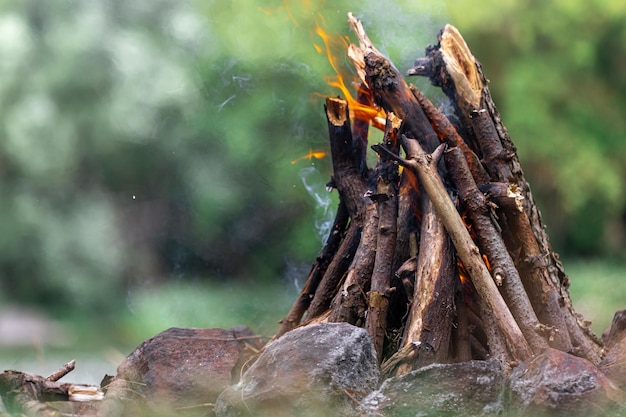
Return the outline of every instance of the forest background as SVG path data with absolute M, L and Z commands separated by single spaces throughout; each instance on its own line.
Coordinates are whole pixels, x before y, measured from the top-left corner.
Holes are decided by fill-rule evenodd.
M 331 173 L 323 108 L 323 96 L 343 94 L 327 83 L 334 74 L 317 27 L 331 35 L 331 49 L 341 54 L 341 37 L 350 36 L 345 16 L 349 10 L 362 19 L 375 44 L 403 71 L 433 43 L 446 22 L 460 29 L 491 82 L 491 91 L 513 139 L 555 249 L 560 253 L 571 280 L 575 305 L 601 334 L 615 311 L 626 305 L 626 116 L 626 6 L 620 0 L 484 1 L 478 8 L 471 0 L 425 1 L 268 1 L 120 0 L 2 0 L 0 4 L 0 351 L 5 369 L 32 360 L 56 370 L 55 353 L 84 352 L 91 357 L 109 357 L 111 366 L 141 341 L 170 326 L 223 327 L 245 324 L 262 334 L 271 335 L 293 301 L 324 238 L 336 206 L 336 197 L 324 189 Z M 21 339 L 12 336 L 7 318 L 32 317 L 47 325 Z M 447 106 L 443 97 L 423 79 L 411 79 L 441 106 Z M 340 67 L 346 59 L 337 54 Z

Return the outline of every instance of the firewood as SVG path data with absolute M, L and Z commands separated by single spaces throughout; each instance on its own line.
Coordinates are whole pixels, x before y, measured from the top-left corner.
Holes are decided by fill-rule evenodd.
M 568 280 L 557 254 L 553 252 L 539 212 L 534 202 L 530 188 L 524 177 L 516 151 L 492 98 L 481 66 L 472 54 L 460 33 L 452 25 L 446 25 L 439 36 L 439 44 L 428 48 L 426 57 L 417 60 L 415 67 L 408 74 L 428 76 L 433 84 L 441 87 L 455 105 L 457 115 L 473 134 L 471 140 L 479 149 L 484 165 L 492 181 L 515 184 L 521 192 L 524 211 L 521 213 L 513 207 L 501 206 L 503 235 L 509 248 L 515 247 L 516 253 L 509 250 L 515 263 L 520 268 L 525 288 L 540 321 L 554 330 L 552 337 L 553 346 L 566 350 L 571 350 L 595 363 L 601 358 L 601 344 L 573 310 L 567 287 Z M 522 269 L 524 262 L 535 264 Z
M 71 361 L 54 373 L 47 377 L 11 370 L 0 373 L 0 397 L 8 412 L 45 417 L 60 417 L 66 414 L 49 405 L 50 403 L 60 401 L 71 402 L 67 408 L 71 408 L 72 414 L 86 415 L 95 415 L 95 411 L 90 404 L 79 404 L 85 402 L 101 401 L 104 393 L 96 386 L 57 382 L 58 380 L 73 370 L 75 361 Z
M 392 291 L 391 280 L 394 273 L 393 266 L 397 233 L 398 205 L 398 185 L 399 179 L 398 166 L 395 161 L 385 156 L 381 156 L 376 170 L 377 174 L 377 181 L 376 194 L 368 196 L 376 202 L 378 210 L 378 228 L 377 245 L 369 295 L 366 329 L 372 338 L 378 355 L 379 363 L 382 359 L 385 336 L 387 330 L 387 317 L 389 306 L 389 299 Z M 386 128 L 383 143 L 391 150 L 399 151 L 399 132 L 402 121 L 392 113 L 388 113 Z
M 486 197 L 479 191 L 471 174 L 464 154 L 460 148 L 455 147 L 445 151 L 445 158 L 451 176 L 465 205 L 479 244 L 487 257 L 493 269 L 494 280 L 502 289 L 505 300 L 531 348 L 534 353 L 539 353 L 548 347 L 547 340 L 539 332 L 545 327 L 539 323 L 525 290 L 518 272 L 512 260 L 493 219 Z
M 450 122 L 447 117 L 438 110 L 427 97 L 425 97 L 421 91 L 414 86 L 411 86 L 411 91 L 423 109 L 434 129 L 439 137 L 443 142 L 447 143 L 449 147 L 457 147 L 461 149 L 468 164 L 473 177 L 476 183 L 481 184 L 489 181 L 490 178 L 476 154 L 464 141 L 454 126 Z
M 346 322 L 360 327 L 364 327 L 367 308 L 367 299 L 366 295 L 370 287 L 372 273 L 374 266 L 377 239 L 378 223 L 378 211 L 376 205 L 371 199 L 367 199 L 365 213 L 365 218 L 361 240 L 342 286 L 336 295 L 331 305 L 330 322 Z
M 331 183 L 337 188 L 341 199 L 346 205 L 350 218 L 350 223 L 343 242 L 321 281 L 312 300 L 307 313 L 307 319 L 311 319 L 325 312 L 337 292 L 338 287 L 354 256 L 359 243 L 362 230 L 365 205 L 364 195 L 367 190 L 367 184 L 361 173 L 361 168 L 364 164 L 361 160 L 362 155 L 355 153 L 356 146 L 352 135 L 351 124 L 347 102 L 338 98 L 327 98 L 325 108 L 327 117 L 333 164 L 333 175 Z
M 421 250 L 418 257 L 414 291 L 409 316 L 406 323 L 403 345 L 419 343 L 419 355 L 415 355 L 416 359 L 413 363 L 406 362 L 397 368 L 396 375 L 402 375 L 416 367 L 435 362 L 444 363 L 449 361 L 449 346 L 454 313 L 453 309 L 457 275 L 452 247 L 443 225 L 437 215 L 429 198 L 424 198 L 424 206 L 422 212 L 422 227 L 420 245 Z
M 449 196 L 434 165 L 438 162 L 437 155 L 427 155 L 416 140 L 403 136 L 402 143 L 407 155 L 408 160 L 400 160 L 406 168 L 414 170 L 417 174 L 453 242 L 459 256 L 466 268 L 485 305 L 493 311 L 497 328 L 503 335 L 506 341 L 507 347 L 515 360 L 522 360 L 528 358 L 532 352 L 524 336 L 492 279 L 483 261 L 478 248 L 474 243 Z M 436 150 L 440 156 L 444 145 Z
M 388 113 L 392 112 L 404 122 L 402 132 L 419 140 L 421 145 L 426 151 L 431 152 L 438 146 L 439 140 L 423 110 L 413 95 L 408 85 L 400 73 L 387 58 L 382 55 L 373 45 L 362 26 L 361 22 L 349 13 L 348 21 L 359 40 L 359 47 L 353 44 L 349 46 L 348 55 L 354 64 L 361 79 L 369 88 L 373 95 L 376 103 Z

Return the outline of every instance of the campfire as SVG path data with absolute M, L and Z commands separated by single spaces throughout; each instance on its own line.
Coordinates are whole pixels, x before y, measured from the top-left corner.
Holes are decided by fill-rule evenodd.
M 601 341 L 590 330 L 589 323 L 574 311 L 568 290 L 569 282 L 558 256 L 552 248 L 513 144 L 492 99 L 484 73 L 457 29 L 447 24 L 437 39 L 405 74 L 426 77 L 449 98 L 453 109 L 448 115 L 434 105 L 418 88 L 406 82 L 403 74 L 370 41 L 360 21 L 350 14 L 349 23 L 359 42 L 345 46 L 358 78 L 358 93 L 353 98 L 342 77 L 332 80 L 345 97 L 326 97 L 325 106 L 333 171 L 328 187 L 337 190 L 340 198 L 331 232 L 313 264 L 304 286 L 270 344 L 265 345 L 248 329 L 169 329 L 142 344 L 119 366 L 117 375 L 103 380 L 104 401 L 98 388 L 56 382 L 73 368 L 73 362 L 47 378 L 11 371 L 0 374 L 0 394 L 10 408 L 36 415 L 63 415 L 41 404 L 50 396 L 88 400 L 88 406 L 70 408 L 72 415 L 123 416 L 143 408 L 179 415 L 287 415 L 306 406 L 320 415 L 405 415 L 402 410 L 423 415 L 494 415 L 502 412 L 504 390 L 524 412 L 573 412 L 623 410 L 626 355 L 626 312 L 619 312 Z M 384 131 L 382 142 L 369 146 L 368 133 L 370 127 Z M 379 155 L 375 167 L 367 166 L 368 146 Z M 313 149 L 301 159 L 323 158 L 326 152 Z M 436 396 L 423 387 L 435 385 L 440 392 Z M 318 33 L 328 43 L 327 35 L 318 28 Z M 336 376 L 337 367 L 348 374 Z
M 385 373 L 399 375 L 432 362 L 445 363 L 492 358 L 510 368 L 550 347 L 579 356 L 597 364 L 603 356 L 603 345 L 590 331 L 589 324 L 573 310 L 563 266 L 553 251 L 512 142 L 492 100 L 483 70 L 456 28 L 448 24 L 440 33 L 437 45 L 428 48 L 425 57 L 418 58 L 406 75 L 428 77 L 433 85 L 440 87 L 453 103 L 454 113 L 446 116 L 414 86 L 407 84 L 401 72 L 373 46 L 360 21 L 350 14 L 349 22 L 359 41 L 348 46 L 348 53 L 361 82 L 356 104 L 339 97 L 325 99 L 334 174 L 329 185 L 338 190 L 340 200 L 331 234 L 316 260 L 301 293 L 283 322 L 278 336 L 304 323 L 345 322 L 366 328 L 373 340 Z M 383 143 L 371 146 L 379 156 L 376 167 L 366 166 L 367 129 L 374 116 L 385 116 Z

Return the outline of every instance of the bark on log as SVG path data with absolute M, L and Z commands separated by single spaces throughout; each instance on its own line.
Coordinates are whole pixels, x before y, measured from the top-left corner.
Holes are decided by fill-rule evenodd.
M 392 292 L 391 283 L 394 272 L 393 268 L 397 233 L 398 205 L 398 185 L 399 179 L 398 166 L 395 161 L 385 156 L 381 156 L 376 170 L 378 179 L 377 183 L 376 194 L 369 196 L 377 203 L 379 222 L 374 267 L 371 279 L 371 286 L 369 294 L 368 311 L 366 322 L 366 328 L 373 340 L 379 362 L 382 362 L 385 337 L 387 330 L 387 318 L 389 307 L 389 300 Z M 392 113 L 388 113 L 387 124 L 383 141 L 389 149 L 399 152 L 399 132 L 402 121 Z
M 364 195 L 367 190 L 367 184 L 361 173 L 361 155 L 355 152 L 356 146 L 353 140 L 347 102 L 338 98 L 327 98 L 325 107 L 328 124 L 333 164 L 333 173 L 332 182 L 339 192 L 340 198 L 346 205 L 350 218 L 350 223 L 345 237 L 338 251 L 322 279 L 308 310 L 307 316 L 309 320 L 325 312 L 328 308 L 337 291 L 340 282 L 348 268 L 353 258 L 359 243 L 362 230 L 365 205 Z
M 471 53 L 460 33 L 450 24 L 440 33 L 438 45 L 427 48 L 427 57 L 416 60 L 416 66 L 409 71 L 409 75 L 427 75 L 433 84 L 440 86 L 456 106 L 457 115 L 470 129 L 472 143 L 481 151 L 483 162 L 492 180 L 514 184 L 522 191 L 524 211 L 523 215 L 509 207 L 502 207 L 502 218 L 506 221 L 501 225 L 504 230 L 531 230 L 532 239 L 528 236 L 521 241 L 520 258 L 512 254 L 515 263 L 521 267 L 525 262 L 535 262 L 532 267 L 527 268 L 523 278 L 525 287 L 541 321 L 556 330 L 553 335 L 553 343 L 561 349 L 568 349 L 596 363 L 602 355 L 601 344 L 573 309 L 567 288 L 568 280 L 557 254 L 553 252 L 539 212 L 534 202 L 530 188 L 525 179 L 513 144 L 494 104 L 481 66 Z
M 493 281 L 484 263 L 479 250 L 472 240 L 445 188 L 434 166 L 438 159 L 425 153 L 417 141 L 403 136 L 402 143 L 408 158 L 403 164 L 416 172 L 453 242 L 457 252 L 462 261 L 483 301 L 493 312 L 497 328 L 504 336 L 508 349 L 515 360 L 523 360 L 533 354 L 519 327 Z
M 437 216 L 432 203 L 428 198 L 424 198 L 423 215 L 420 245 L 421 250 L 418 257 L 414 291 L 412 298 L 412 303 L 403 338 L 403 346 L 411 344 L 415 345 L 419 351 L 413 363 L 405 362 L 396 370 L 396 375 L 403 375 L 416 367 L 423 366 L 433 362 L 444 363 L 449 361 L 449 346 L 454 315 L 454 298 L 457 276 L 454 256 L 451 243 L 446 233 L 443 225 Z
M 460 148 L 454 147 L 445 152 L 445 159 L 452 178 L 456 185 L 471 220 L 478 243 L 486 255 L 492 267 L 492 274 L 497 285 L 502 288 L 505 300 L 529 344 L 533 353 L 538 354 L 548 347 L 547 338 L 542 337 L 544 326 L 539 323 L 525 290 L 518 272 L 512 260 L 496 225 L 486 198 L 478 189 L 469 169 L 465 156 Z

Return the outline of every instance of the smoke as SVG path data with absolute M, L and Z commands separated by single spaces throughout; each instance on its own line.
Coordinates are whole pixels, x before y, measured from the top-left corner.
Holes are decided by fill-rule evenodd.
M 442 29 L 446 22 L 445 7 L 441 2 L 424 1 L 402 2 L 385 2 L 368 0 L 362 2 L 359 8 L 354 10 L 356 16 L 361 19 L 368 34 L 378 49 L 389 58 L 398 68 L 402 72 L 413 66 L 414 59 L 423 56 L 425 47 L 436 42 L 438 32 Z M 413 77 L 411 82 L 421 82 L 422 77 Z
M 316 211 L 315 222 L 315 231 L 318 238 L 321 242 L 325 242 L 330 232 L 334 219 L 333 217 L 334 213 L 329 209 L 332 201 L 331 194 L 326 190 L 326 186 L 321 174 L 314 166 L 304 168 L 299 171 L 299 175 L 305 188 L 309 194 L 314 199 Z

